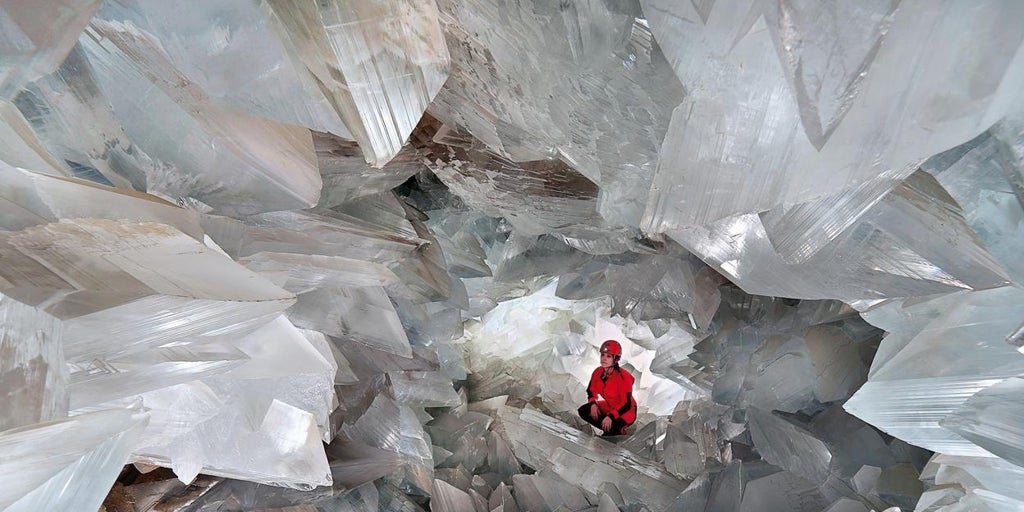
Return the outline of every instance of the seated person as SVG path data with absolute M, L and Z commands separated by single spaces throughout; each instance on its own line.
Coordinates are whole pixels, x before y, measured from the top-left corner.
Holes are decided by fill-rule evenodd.
M 622 351 L 621 345 L 616 340 L 607 340 L 600 347 L 600 366 L 593 372 L 587 389 L 588 401 L 578 409 L 579 416 L 602 431 L 604 436 L 625 435 L 627 427 L 635 421 L 637 406 L 631 392 L 634 380 L 631 374 L 618 366 Z

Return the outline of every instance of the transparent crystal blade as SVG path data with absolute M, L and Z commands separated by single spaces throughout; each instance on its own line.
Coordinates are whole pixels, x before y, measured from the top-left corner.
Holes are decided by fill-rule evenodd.
M 49 0 L 30 4 L 10 3 L 0 8 L 0 25 L 4 29 L 0 46 L 0 98 L 10 98 L 24 84 L 55 69 L 68 53 L 77 37 L 102 2 L 94 0 Z
M 149 417 L 137 407 L 128 409 L 111 409 L 3 432 L 0 436 L 0 449 L 4 462 L 0 468 L 5 484 L 0 491 L 0 507 L 12 511 L 98 509 L 104 497 L 126 461 Z M 57 445 L 50 442 L 55 438 L 62 440 Z
M 449 55 L 438 20 L 438 10 L 433 2 L 414 0 L 388 3 L 372 0 L 353 2 L 326 2 L 315 6 L 289 0 L 274 0 L 268 3 L 296 46 L 298 60 L 311 72 L 361 148 L 367 163 L 380 168 L 398 153 L 429 104 L 448 77 Z
M 192 198 L 220 212 L 238 214 L 311 207 L 318 202 L 322 182 L 317 169 L 311 135 L 306 129 L 273 122 L 250 114 L 210 104 L 199 87 L 177 87 L 189 81 L 176 70 L 157 38 L 129 23 L 95 19 L 80 41 L 96 74 L 98 84 L 128 136 L 152 158 L 163 162 L 156 176 L 147 177 L 147 190 L 175 199 Z

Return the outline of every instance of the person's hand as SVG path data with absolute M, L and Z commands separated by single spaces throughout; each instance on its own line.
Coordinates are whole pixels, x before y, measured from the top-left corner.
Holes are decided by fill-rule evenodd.
M 595 421 L 597 421 L 599 412 L 598 408 L 596 404 L 592 404 L 590 411 L 591 418 Z
M 612 420 L 610 416 L 607 416 L 602 420 L 601 425 L 601 429 L 606 432 L 610 431 L 612 427 Z

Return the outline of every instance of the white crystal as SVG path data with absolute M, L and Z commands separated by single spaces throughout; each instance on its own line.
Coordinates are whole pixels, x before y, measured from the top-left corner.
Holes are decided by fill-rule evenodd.
M 0 455 L 4 462 L 0 467 L 0 477 L 5 483 L 0 489 L 0 507 L 7 511 L 27 512 L 45 510 L 98 509 L 147 423 L 148 415 L 137 407 L 126 409 L 111 409 L 17 429 L 8 430 L 0 434 Z M 59 439 L 60 443 L 53 443 L 52 439 Z
M 30 4 L 13 3 L 5 4 L 0 10 L 0 25 L 3 29 L 0 39 L 0 98 L 9 98 L 24 84 L 55 69 L 69 52 L 79 34 L 102 3 L 96 0 L 47 0 Z

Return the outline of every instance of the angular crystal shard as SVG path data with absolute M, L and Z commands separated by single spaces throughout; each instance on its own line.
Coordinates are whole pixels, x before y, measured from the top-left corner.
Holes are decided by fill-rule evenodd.
M 0 229 L 14 231 L 37 225 L 73 218 L 89 218 L 143 222 L 155 222 L 170 225 L 197 240 L 202 240 L 202 229 L 199 224 L 199 215 L 195 212 L 178 207 L 158 197 L 102 186 L 76 179 L 52 177 L 12 167 L 0 161 L 0 211 L 3 215 L 0 219 Z
M 14 105 L 0 98 L 0 148 L 0 161 L 16 167 L 30 169 L 45 174 L 55 176 L 66 176 L 72 173 L 49 153 L 33 131 L 25 117 L 16 109 Z
M 399 454 L 404 460 L 402 473 L 405 484 L 413 486 L 421 492 L 429 492 L 433 487 L 433 459 L 430 438 L 411 409 L 381 394 L 374 399 L 369 409 L 352 423 L 343 425 L 341 429 L 349 438 L 378 448 Z
M 529 408 L 520 410 L 505 405 L 498 413 L 502 425 L 509 437 L 513 453 L 525 464 L 535 469 L 549 468 L 562 479 L 580 486 L 588 492 L 597 495 L 605 481 L 618 486 L 626 503 L 645 503 L 656 509 L 665 509 L 686 487 L 685 482 L 665 471 L 656 464 L 599 438 L 592 437 L 557 420 Z M 524 509 L 536 505 L 535 501 L 525 503 L 518 492 L 518 483 L 523 475 L 513 476 L 517 502 Z
M 501 2 L 484 0 L 467 3 L 444 1 L 439 3 L 442 25 L 452 53 L 453 74 L 428 110 L 446 124 L 471 134 L 501 156 L 517 163 L 558 158 L 601 187 L 597 211 L 609 225 L 637 225 L 671 111 L 682 99 L 685 92 L 655 43 L 635 2 L 544 5 L 520 4 L 507 11 Z
M 435 479 L 433 489 L 431 495 L 431 510 L 435 510 L 445 512 L 458 512 L 475 510 L 472 499 L 467 493 L 439 479 Z
M 96 0 L 47 0 L 30 4 L 10 3 L 0 8 L 0 25 L 3 29 L 3 34 L 0 38 L 0 98 L 11 98 L 24 84 L 52 71 L 61 63 L 70 50 L 79 34 L 102 3 Z
M 716 1 L 701 17 L 688 2 L 645 0 L 640 3 L 650 20 L 652 32 L 690 94 L 674 114 L 663 147 L 644 221 L 646 231 L 667 232 L 806 201 L 852 189 L 885 173 L 897 179 L 910 173 L 924 159 L 976 136 L 1010 110 L 1014 96 L 1006 89 L 1020 80 L 1024 62 L 1015 57 L 1024 39 L 1024 30 L 1004 26 L 1001 16 L 992 17 L 960 6 L 927 4 L 899 5 L 885 0 L 850 6 L 842 2 L 806 3 L 794 1 L 767 3 L 750 0 Z M 1007 15 L 1022 7 L 994 0 L 987 7 Z M 988 34 L 999 34 L 980 47 L 966 43 Z M 985 77 L 975 84 L 964 69 L 975 69 Z M 892 123 L 893 116 L 914 122 Z M 802 243 L 788 246 L 798 251 Z
M 953 431 L 995 455 L 1024 468 L 1024 431 L 1020 425 L 1024 425 L 1024 378 L 1011 378 L 978 392 L 951 414 L 940 421 L 940 426 Z
M 322 442 L 332 439 L 328 417 L 333 408 L 333 382 L 335 369 L 298 329 L 281 316 L 249 335 L 231 339 L 231 345 L 246 358 L 233 368 L 184 384 L 166 387 L 141 394 L 144 404 L 153 411 L 153 420 L 135 453 L 137 459 L 172 467 L 182 481 L 189 482 L 198 472 L 304 489 L 331 484 L 330 473 Z M 217 443 L 218 432 L 236 432 L 233 443 Z
M 105 410 L 0 433 L 0 454 L 4 462 L 0 467 L 0 475 L 5 483 L 0 490 L 0 508 L 9 511 L 26 512 L 44 510 L 97 510 L 121 470 L 147 422 L 149 416 L 137 405 L 131 408 Z M 54 439 L 61 440 L 56 446 L 51 444 Z
M 4 279 L 19 286 L 17 300 L 35 306 L 64 321 L 65 339 L 63 350 L 68 361 L 74 363 L 133 353 L 195 336 L 252 330 L 287 308 L 294 301 L 289 294 L 170 226 L 152 223 L 124 223 L 95 219 L 79 219 L 47 224 L 4 235 L 2 241 L 11 271 L 22 269 Z
M 1024 216 L 1024 199 L 1020 171 L 1023 161 L 1011 148 L 1024 144 L 1024 124 L 1019 113 L 1002 121 L 971 141 L 933 157 L 923 164 L 922 168 L 934 176 L 963 209 L 967 222 L 992 254 L 1004 267 L 1016 283 L 1024 282 L 1024 267 L 1019 256 L 1024 247 L 1019 231 L 1020 221 Z
M 548 478 L 538 475 L 525 475 L 521 474 L 513 476 L 513 486 L 516 503 L 525 510 L 577 510 L 591 506 L 581 490 L 573 485 L 554 479 Z
M 449 54 L 439 22 L 438 8 L 433 2 L 418 0 L 391 2 L 372 0 L 352 2 L 330 1 L 314 5 L 290 0 L 274 0 L 268 3 L 295 47 L 296 58 L 312 74 L 362 150 L 366 161 L 376 167 L 382 167 L 398 153 L 426 109 L 448 77 Z
M 747 410 L 748 419 L 754 444 L 765 460 L 804 478 L 816 485 L 824 482 L 828 477 L 833 456 L 828 446 L 809 432 L 778 416 L 755 408 Z
M 191 198 L 226 214 L 251 214 L 260 212 L 313 207 L 318 201 L 322 183 L 316 164 L 312 138 L 308 130 L 267 120 L 250 114 L 210 104 L 202 90 L 195 86 L 181 87 L 190 82 L 178 72 L 158 40 L 130 23 L 94 19 L 87 33 L 80 40 L 104 97 L 112 106 L 127 135 L 152 158 L 163 162 L 156 175 L 147 177 L 147 191 L 175 199 Z
M 68 388 L 69 374 L 63 355 L 63 324 L 51 315 L 31 305 L 20 302 L 0 293 L 0 389 L 3 393 L 5 409 L 0 418 L 0 431 L 62 418 L 67 415 L 69 404 Z
M 870 298 L 917 296 L 951 292 L 964 289 L 984 289 L 1008 284 L 1009 280 L 1001 264 L 990 255 L 965 220 L 956 204 L 931 176 L 919 171 L 887 194 L 838 237 L 801 265 L 785 262 L 772 245 L 761 215 L 734 216 L 705 226 L 669 232 L 683 246 L 751 294 L 818 299 L 832 298 L 850 302 Z M 918 235 L 923 230 L 937 232 L 940 236 L 923 238 Z

